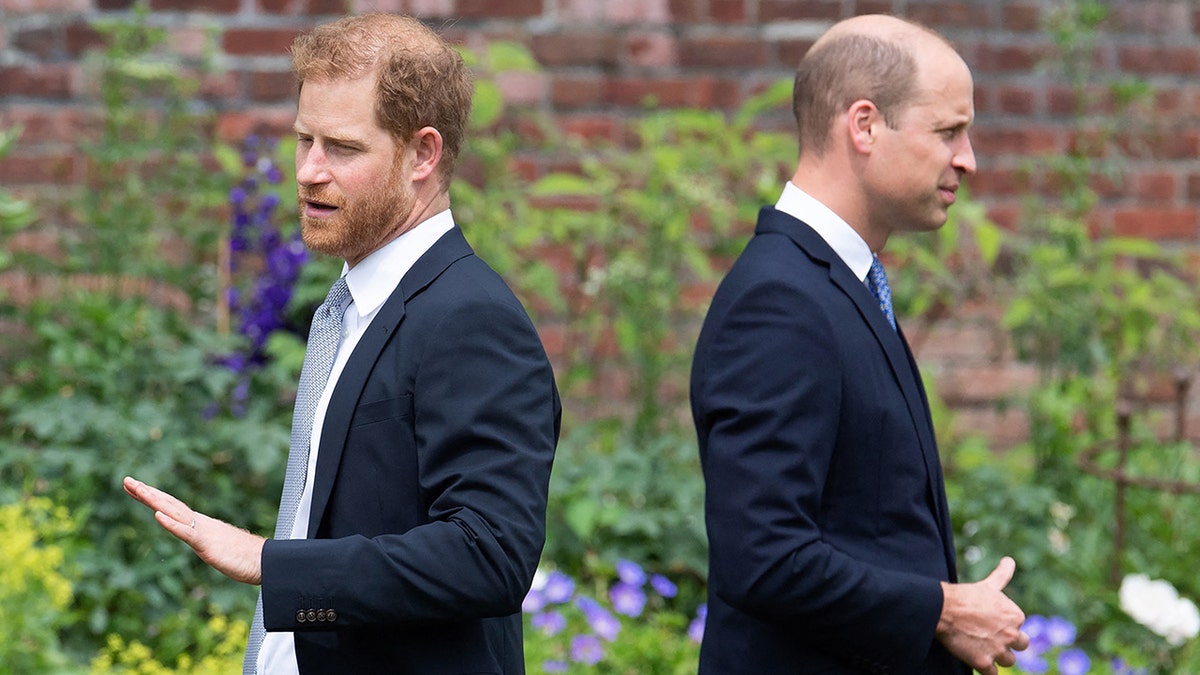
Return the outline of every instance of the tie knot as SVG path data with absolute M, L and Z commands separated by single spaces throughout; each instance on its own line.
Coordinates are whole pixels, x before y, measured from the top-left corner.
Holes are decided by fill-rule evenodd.
M 334 313 L 339 306 L 344 302 L 349 295 L 349 291 L 345 276 L 342 276 L 337 279 L 331 287 L 323 304 L 325 311 L 329 313 Z

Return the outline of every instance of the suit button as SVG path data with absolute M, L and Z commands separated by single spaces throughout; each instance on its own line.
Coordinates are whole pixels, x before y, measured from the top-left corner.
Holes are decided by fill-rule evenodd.
M 298 610 L 296 614 L 296 621 L 303 624 L 306 620 L 306 615 L 304 610 Z
M 315 610 L 309 609 L 306 614 L 306 621 L 311 622 L 316 621 L 316 614 Z
M 327 612 L 327 617 L 329 622 L 336 622 L 337 618 L 337 614 L 335 610 L 329 609 Z
M 316 617 L 317 622 L 325 622 L 327 619 L 327 614 L 326 610 L 322 609 L 317 610 Z

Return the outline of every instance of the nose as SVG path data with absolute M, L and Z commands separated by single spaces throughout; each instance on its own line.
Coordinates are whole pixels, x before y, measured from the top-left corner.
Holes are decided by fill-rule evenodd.
M 976 160 L 972 145 L 968 135 L 964 133 L 962 137 L 961 145 L 956 152 L 952 162 L 954 167 L 969 175 L 975 173 L 977 168 Z
M 302 185 L 312 185 L 326 183 L 331 180 L 326 156 L 316 143 L 312 141 L 302 141 L 297 144 L 295 159 L 296 178 L 298 183 Z

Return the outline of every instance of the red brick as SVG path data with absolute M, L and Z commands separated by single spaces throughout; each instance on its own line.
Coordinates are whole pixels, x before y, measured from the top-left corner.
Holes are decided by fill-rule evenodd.
M 150 6 L 153 11 L 161 11 L 200 12 L 209 13 L 221 13 L 225 14 L 237 12 L 240 7 L 240 0 L 150 0 Z
M 295 99 L 298 91 L 297 84 L 294 74 L 289 71 L 256 71 L 249 74 L 250 81 L 249 90 L 249 95 L 252 100 L 263 102 L 273 102 L 290 101 Z
M 896 14 L 897 10 L 896 3 L 889 0 L 859 0 L 855 5 L 855 15 L 872 14 Z
M 128 10 L 132 8 L 134 4 L 134 0 L 95 0 L 98 9 L 106 11 L 117 11 Z
M 571 31 L 535 35 L 532 40 L 531 49 L 538 62 L 546 66 L 575 66 L 582 65 L 615 66 L 618 60 L 619 46 L 619 39 L 609 31 Z
M 290 29 L 230 29 L 225 32 L 222 42 L 224 51 L 228 54 L 236 56 L 253 55 L 261 55 L 282 56 L 286 55 L 299 31 Z
M 973 404 L 998 402 L 1028 391 L 1038 382 L 1037 368 L 1031 365 L 999 363 L 979 366 L 960 366 L 948 371 L 938 378 L 938 393 L 948 404 Z
M 1196 201 L 1200 200 L 1200 174 L 1190 174 L 1187 179 L 1187 198 L 1192 201 Z
M 257 5 L 265 12 L 271 14 L 292 14 L 296 12 L 298 6 L 302 0 L 256 0 Z
M 1030 188 L 1030 181 L 1026 172 L 1020 169 L 1006 168 L 993 168 L 985 166 L 981 166 L 977 173 L 966 179 L 973 196 L 983 197 L 1002 196 L 1018 196 L 1027 194 Z
M 725 24 L 740 24 L 746 22 L 746 0 L 710 0 L 709 5 L 709 17 L 713 20 Z
M 907 11 L 908 18 L 937 29 L 950 27 L 971 28 L 987 28 L 991 22 L 990 15 L 995 3 L 941 2 L 927 2 L 925 3 L 909 3 Z
M 304 14 L 312 16 L 335 16 L 339 18 L 346 13 L 345 0 L 307 0 L 304 4 Z
M 693 81 L 685 78 L 662 78 L 618 76 L 606 80 L 604 97 L 606 101 L 626 106 L 639 107 L 646 104 L 649 98 L 654 100 L 652 104 L 667 107 L 680 107 L 688 104 L 692 98 Z
M 816 19 L 834 21 L 842 18 L 842 3 L 838 0 L 760 0 L 759 11 L 759 22 L 766 22 L 788 20 Z
M 62 31 L 60 26 L 40 26 L 17 31 L 13 37 L 12 42 L 15 48 L 40 60 L 47 60 L 60 50 Z
M 1077 104 L 1075 92 L 1067 85 L 1052 86 L 1047 90 L 1047 108 L 1049 113 L 1056 116 L 1072 115 L 1076 113 Z
M 670 18 L 666 4 L 662 2 L 652 2 L 645 0 L 606 0 L 601 3 L 590 0 L 595 4 L 603 6 L 603 19 L 610 23 L 625 25 L 665 25 Z
M 1151 1 L 1133 3 L 1116 3 L 1108 24 L 1114 25 L 1123 32 L 1137 32 L 1158 36 L 1175 34 L 1187 36 L 1189 24 L 1189 3 Z
M 1145 173 L 1140 173 L 1133 176 L 1134 196 L 1143 202 L 1157 202 L 1172 201 L 1176 199 L 1178 192 L 1178 177 L 1172 173 L 1153 171 Z
M 611 142 L 618 142 L 623 135 L 623 127 L 612 115 L 573 115 L 563 118 L 558 126 L 564 135 L 590 141 L 597 140 L 603 140 Z
M 709 67 L 747 69 L 765 66 L 767 59 L 767 45 L 759 40 L 724 37 L 685 39 L 679 46 L 679 57 L 680 65 L 686 67 Z
M 74 144 L 91 135 L 97 129 L 98 121 L 95 113 L 86 108 L 73 106 L 12 104 L 7 104 L 0 115 L 0 128 L 19 126 L 23 129 L 19 141 L 20 145 L 25 146 L 52 143 Z
M 698 21 L 701 17 L 700 0 L 668 0 L 668 11 L 672 19 L 676 22 L 693 22 Z
M 457 14 L 465 18 L 525 18 L 539 16 L 543 11 L 543 0 L 458 0 L 457 7 Z
M 106 44 L 105 39 L 88 21 L 78 20 L 66 25 L 64 33 L 64 47 L 67 54 L 77 58 L 89 51 L 104 48 Z
M 73 78 L 79 66 L 71 64 L 52 64 L 54 65 L 0 67 L 0 95 L 17 95 L 51 99 L 69 99 L 73 92 Z
M 671 34 L 664 32 L 638 33 L 628 36 L 624 49 L 625 57 L 620 61 L 625 65 L 630 65 L 648 68 L 664 68 L 676 65 L 679 61 L 678 50 L 676 40 Z
M 1113 219 L 1113 234 L 1120 236 L 1137 236 L 1160 240 L 1194 240 L 1200 232 L 1197 212 L 1192 208 L 1169 208 L 1125 207 L 1114 210 Z
M 555 74 L 551 83 L 551 102 L 557 110 L 569 110 L 592 107 L 600 103 L 603 99 L 605 90 L 603 79 L 600 75 L 583 75 Z
M 61 155 L 36 155 L 14 154 L 0 160 L 0 185 L 32 185 L 42 183 L 68 184 L 78 182 L 82 176 L 82 163 L 79 158 L 73 154 Z
M 997 98 L 997 110 L 1002 113 L 1028 115 L 1034 112 L 1037 107 L 1036 92 L 1025 86 L 1008 85 L 998 87 L 996 92 Z
M 1021 2 L 1008 2 L 1003 5 L 1002 16 L 1003 27 L 1008 30 L 1024 32 L 1037 31 L 1041 29 L 1041 8 L 1035 4 L 1028 4 Z
M 1028 73 L 1038 64 L 1043 55 L 1042 49 L 1031 45 L 1021 44 L 999 44 L 985 43 L 977 46 L 974 57 L 970 65 L 975 72 L 1013 72 Z
M 1015 406 L 1001 410 L 989 405 L 972 407 L 953 410 L 953 424 L 956 434 L 978 436 L 988 439 L 990 446 L 995 449 L 1007 449 L 1028 441 L 1030 436 L 1030 426 L 1027 412 Z
M 989 155 L 1043 155 L 1066 150 L 1066 134 L 1052 128 L 1044 127 L 1003 128 L 995 126 L 981 126 L 975 126 L 972 132 L 974 149 L 978 154 Z
M 408 0 L 408 10 L 413 16 L 417 16 L 423 18 L 440 18 L 451 17 L 455 15 L 454 0 Z
M 1159 74 L 1194 75 L 1200 72 L 1200 48 L 1140 45 L 1129 45 L 1117 49 L 1117 65 L 1123 71 L 1139 74 Z
M 293 107 L 287 108 L 257 108 L 253 112 L 235 111 L 221 113 L 218 117 L 216 128 L 216 134 L 219 139 L 228 142 L 239 143 L 252 133 L 267 136 L 286 136 L 293 133 L 292 127 L 295 119 L 295 111 Z
M 87 11 L 91 8 L 89 0 L 0 0 L 0 13 L 9 12 L 16 14 L 33 14 L 37 13 L 62 14 Z
M 776 54 L 779 65 L 786 68 L 790 71 L 794 72 L 803 57 L 811 47 L 814 42 L 811 40 L 782 40 L 776 43 Z

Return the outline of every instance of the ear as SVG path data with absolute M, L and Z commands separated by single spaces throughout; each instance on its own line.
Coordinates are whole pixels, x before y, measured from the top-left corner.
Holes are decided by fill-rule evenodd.
M 442 159 L 443 142 L 442 135 L 434 127 L 426 126 L 417 131 L 410 140 L 409 147 L 413 151 L 412 181 L 417 182 L 428 178 L 434 174 Z
M 851 144 L 858 153 L 869 154 L 880 130 L 878 126 L 884 123 L 882 114 L 872 101 L 864 99 L 853 102 L 847 112 L 847 130 Z

